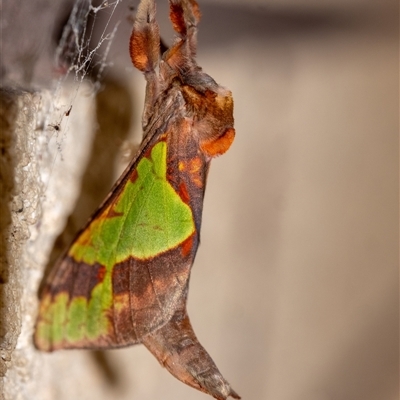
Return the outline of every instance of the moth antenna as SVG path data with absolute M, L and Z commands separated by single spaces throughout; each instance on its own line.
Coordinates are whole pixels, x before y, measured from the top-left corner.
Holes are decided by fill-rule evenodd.
M 201 17 L 199 6 L 195 0 L 170 0 L 170 18 L 175 30 L 185 42 L 187 48 L 188 56 L 195 57 L 197 46 L 197 26 Z
M 159 80 L 156 71 L 159 62 L 160 52 L 160 41 L 159 26 L 155 19 L 156 11 L 155 0 L 143 0 L 139 4 L 131 36 L 129 49 L 132 62 L 135 67 L 144 73 L 147 83 L 144 109 L 142 119 L 142 126 L 144 130 L 151 116 L 154 103 L 159 91 Z
M 189 69 L 193 69 L 196 64 L 194 60 L 196 55 L 197 43 L 197 25 L 200 21 L 201 15 L 198 4 L 195 0 L 170 0 L 170 19 L 174 29 L 177 33 L 178 37 L 173 47 L 166 53 L 164 58 L 170 65 L 179 69 L 190 66 Z
M 139 4 L 130 40 L 130 47 L 129 49 L 132 62 L 136 68 L 145 73 L 154 71 L 158 65 L 160 48 L 160 42 L 159 27 L 155 19 L 156 11 L 155 0 L 144 0 Z

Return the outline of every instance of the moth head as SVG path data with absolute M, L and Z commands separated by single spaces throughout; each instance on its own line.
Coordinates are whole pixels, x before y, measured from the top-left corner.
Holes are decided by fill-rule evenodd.
M 201 92 L 192 86 L 184 85 L 181 89 L 186 102 L 186 106 L 192 120 L 194 131 L 197 135 L 199 142 L 200 149 L 204 152 L 206 156 L 211 158 L 225 153 L 229 148 L 234 140 L 235 132 L 233 125 L 234 121 L 233 116 L 233 101 L 231 92 L 228 90 L 219 86 L 214 90 L 207 89 Z
M 192 85 L 182 85 L 182 93 L 185 100 L 187 109 L 196 120 L 208 119 L 206 120 L 215 119 L 215 123 L 219 122 L 223 125 L 233 125 L 233 104 L 232 93 L 228 90 L 217 85 L 216 88 L 199 88 Z

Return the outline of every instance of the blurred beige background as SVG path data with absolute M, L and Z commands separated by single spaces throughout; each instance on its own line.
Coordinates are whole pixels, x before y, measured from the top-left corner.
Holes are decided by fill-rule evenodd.
M 204 16 L 199 28 L 198 64 L 218 82 L 231 89 L 234 95 L 236 138 L 231 150 L 213 163 L 209 177 L 203 220 L 202 243 L 193 269 L 189 299 L 189 314 L 196 333 L 224 375 L 244 400 L 395 400 L 399 398 L 398 213 L 399 57 L 398 3 L 393 1 L 296 1 L 292 0 L 254 1 L 199 1 Z M 206 399 L 205 395 L 183 385 L 168 374 L 143 347 L 136 347 L 97 354 L 74 351 L 37 356 L 36 367 L 25 383 L 30 388 L 41 387 L 41 399 Z M 132 108 L 131 120 L 121 136 L 125 141 L 129 131 L 137 134 L 144 93 L 143 77 L 130 65 L 127 46 L 131 24 L 127 17 L 134 2 L 122 2 L 112 19 L 121 22 L 108 59 L 114 63 L 108 69 L 106 80 L 114 83 L 130 97 L 112 112 L 110 125 L 117 124 L 119 112 L 128 102 Z M 34 69 L 30 80 L 15 71 L 14 82 L 39 87 L 49 80 L 43 69 L 50 68 L 51 53 L 38 53 L 37 61 L 43 68 Z M 170 41 L 165 0 L 158 7 L 164 39 Z M 109 188 L 103 187 L 89 210 L 75 212 L 82 221 Z M 110 130 L 109 139 L 116 148 L 121 144 Z M 10 71 L 12 56 L 4 62 L 3 71 Z M 92 158 L 108 150 L 100 145 Z M 54 13 L 61 12 L 63 2 L 56 3 Z M 62 17 L 55 13 L 50 25 Z M 102 182 L 101 171 L 96 178 Z

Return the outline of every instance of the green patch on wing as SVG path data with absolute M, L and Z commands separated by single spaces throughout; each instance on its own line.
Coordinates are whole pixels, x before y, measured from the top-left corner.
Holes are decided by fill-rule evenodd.
M 113 334 L 113 329 L 107 315 L 112 303 L 111 300 L 111 273 L 103 282 L 98 284 L 93 290 L 89 300 L 82 296 L 70 298 L 68 292 L 61 292 L 53 298 L 48 293 L 42 300 L 38 322 L 36 327 L 35 340 L 37 347 L 47 351 L 61 348 L 102 346 L 101 341 Z
M 148 259 L 177 246 L 190 236 L 195 230 L 192 212 L 189 206 L 185 204 L 166 179 L 166 142 L 160 142 L 154 146 L 151 152 L 151 158 L 143 158 L 137 165 L 137 178 L 134 182 L 128 181 L 112 207 L 105 210 L 102 215 L 95 219 L 71 248 L 69 254 L 77 260 L 90 264 L 98 263 L 104 265 L 107 269 L 131 256 L 140 259 Z
M 112 283 L 111 279 L 113 266 L 131 256 L 140 259 L 150 258 L 177 246 L 188 238 L 195 230 L 192 212 L 189 206 L 183 202 L 166 178 L 166 164 L 167 147 L 165 142 L 159 142 L 152 149 L 150 158 L 143 157 L 137 165 L 137 179 L 126 183 L 118 198 L 95 219 L 90 224 L 81 234 L 69 250 L 69 255 L 74 261 L 69 259 L 62 262 L 82 262 L 89 265 L 99 264 L 105 267 L 105 273 L 103 277 L 90 293 L 90 299 L 82 296 L 70 298 L 67 292 L 61 292 L 53 298 L 49 295 L 42 299 L 40 313 L 36 330 L 35 340 L 38 347 L 44 350 L 50 350 L 58 348 L 100 346 L 106 338 L 113 335 L 113 328 L 107 316 L 112 306 Z

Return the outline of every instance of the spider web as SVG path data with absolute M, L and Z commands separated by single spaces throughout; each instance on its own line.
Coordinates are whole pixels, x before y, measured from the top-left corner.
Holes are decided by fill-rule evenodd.
M 63 151 L 64 143 L 69 130 L 69 114 L 74 111 L 74 105 L 77 101 L 77 97 L 81 95 L 92 97 L 101 89 L 103 77 L 107 69 L 112 64 L 107 61 L 108 54 L 118 29 L 120 21 L 112 23 L 112 18 L 118 6 L 123 0 L 115 0 L 111 2 L 106 0 L 75 0 L 68 19 L 63 28 L 62 34 L 55 52 L 55 70 L 58 76 L 53 85 L 52 100 L 44 113 L 43 120 L 44 131 L 47 131 L 48 143 L 50 147 L 55 145 L 57 150 L 53 155 L 55 163 L 57 157 L 63 158 Z
M 95 81 L 99 82 L 106 66 L 106 59 L 112 42 L 118 27 L 118 23 L 114 27 L 110 27 L 110 22 L 118 4 L 123 0 L 116 0 L 113 2 L 102 0 L 96 7 L 92 0 L 76 0 L 67 23 L 64 28 L 61 39 L 56 51 L 56 67 L 67 77 L 73 72 L 76 81 L 83 81 L 90 71 L 96 70 Z M 100 13 L 108 15 L 104 26 L 97 44 L 91 47 L 94 29 L 97 20 Z
M 122 0 L 107 1 L 103 0 L 76 0 L 62 31 L 55 53 L 54 65 L 57 76 L 48 96 L 44 96 L 45 102 L 39 111 L 42 115 L 39 119 L 41 134 L 35 143 L 37 158 L 38 172 L 40 176 L 43 198 L 43 207 L 48 215 L 47 220 L 60 220 L 59 199 L 63 199 L 63 203 L 66 208 L 63 212 L 70 213 L 75 203 L 85 165 L 89 160 L 97 125 L 95 114 L 96 104 L 95 97 L 102 88 L 104 75 L 112 64 L 106 59 L 120 24 L 119 16 L 113 16 Z

